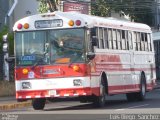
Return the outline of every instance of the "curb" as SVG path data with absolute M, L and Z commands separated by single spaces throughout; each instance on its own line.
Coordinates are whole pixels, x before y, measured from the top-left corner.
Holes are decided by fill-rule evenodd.
M 160 86 L 158 86 L 153 89 L 160 89 Z
M 9 104 L 0 104 L 0 110 L 9 110 L 19 108 L 27 107 L 31 106 L 32 102 L 31 104 L 31 101 L 27 101 L 29 102 L 20 102 Z
M 160 89 L 160 82 L 157 82 L 154 88 L 155 89 Z

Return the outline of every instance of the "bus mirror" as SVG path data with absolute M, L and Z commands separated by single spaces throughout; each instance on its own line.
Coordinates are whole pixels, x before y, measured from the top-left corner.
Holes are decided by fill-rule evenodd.
M 9 57 L 5 59 L 8 63 L 13 62 L 15 61 L 15 57 L 13 56 L 11 57 Z
M 92 46 L 97 46 L 97 42 L 98 40 L 97 36 L 92 36 L 91 43 L 92 41 Z
M 95 53 L 91 52 L 87 53 L 87 57 L 90 61 L 91 60 L 95 58 Z

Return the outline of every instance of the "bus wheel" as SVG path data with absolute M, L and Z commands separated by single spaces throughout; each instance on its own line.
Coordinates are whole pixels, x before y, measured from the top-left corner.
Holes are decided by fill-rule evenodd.
M 136 93 L 136 97 L 138 101 L 143 101 L 145 99 L 146 91 L 146 82 L 145 75 L 143 73 L 141 76 L 140 90 L 140 92 Z
M 143 101 L 145 99 L 146 89 L 146 80 L 144 74 L 142 74 L 141 77 L 140 90 L 139 92 L 129 93 L 126 94 L 127 100 L 131 102 L 136 101 Z
M 127 99 L 129 102 L 133 102 L 136 101 L 136 93 L 127 93 L 126 95 Z
M 103 78 L 102 76 L 100 87 L 100 96 L 96 96 L 93 103 L 94 107 L 104 107 L 105 105 L 105 101 L 106 94 L 105 90 L 106 92 L 105 87 L 105 83 L 103 79 Z
M 32 101 L 32 105 L 35 110 L 42 110 L 44 108 L 46 100 L 45 98 L 39 98 L 37 99 L 33 99 Z

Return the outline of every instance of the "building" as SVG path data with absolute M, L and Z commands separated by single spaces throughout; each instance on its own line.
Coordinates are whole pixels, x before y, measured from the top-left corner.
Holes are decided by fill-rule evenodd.
M 155 22 L 154 21 L 154 26 L 156 29 L 160 29 L 157 27 L 160 27 L 160 0 L 155 0 L 153 4 L 154 18 L 153 18 Z
M 0 3 L 0 9 L 1 13 L 0 14 L 0 18 L 4 18 L 0 20 L 0 30 L 1 30 L 5 23 L 5 17 L 6 19 L 6 23 L 9 27 L 11 31 L 15 22 L 20 19 L 24 17 L 25 17 L 39 13 L 38 12 L 38 1 L 36 0 L 16 0 L 17 1 L 18 1 L 13 12 L 12 12 L 11 16 L 7 17 L 6 17 L 9 10 L 12 6 L 13 5 L 15 0 L 5 0 L 1 0 Z M 90 14 L 90 1 L 92 0 L 71 0 L 67 2 L 62 0 L 61 1 L 59 10 L 62 11 L 66 11 L 64 12 L 71 11 L 77 11 L 86 14 Z
M 20 19 L 24 17 L 26 17 L 30 15 L 33 15 L 38 13 L 38 9 L 37 11 L 38 7 L 38 3 L 37 0 L 18 0 L 18 2 L 13 12 L 11 18 L 10 16 L 10 21 L 9 21 L 11 29 L 12 28 L 15 22 Z
M 60 6 L 60 11 L 68 12 L 72 11 L 79 12 L 85 14 L 91 14 L 91 8 L 90 4 L 91 0 L 78 0 L 66 1 L 62 0 Z
M 7 14 L 9 7 L 9 0 L 0 0 L 0 31 L 2 29 L 5 23 L 6 12 Z
M 152 33 L 154 46 L 155 54 L 155 58 L 156 72 L 156 76 L 157 80 L 160 80 L 160 32 L 157 31 L 153 31 L 153 35 Z
M 0 31 L 6 23 L 7 27 L 8 25 L 11 31 L 14 24 L 17 20 L 30 15 L 36 14 L 38 13 L 37 8 L 38 10 L 38 4 L 37 0 L 17 0 L 17 4 L 16 4 L 15 8 L 12 13 L 10 17 L 9 15 L 7 18 L 7 14 L 11 8 L 14 3 L 14 0 L 0 0 L 0 19 L 1 17 L 0 22 Z

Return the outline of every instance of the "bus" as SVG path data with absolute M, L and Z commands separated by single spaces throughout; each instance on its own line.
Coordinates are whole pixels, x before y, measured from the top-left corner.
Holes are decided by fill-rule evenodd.
M 96 107 L 102 107 L 105 105 L 105 101 L 108 96 L 120 94 L 126 94 L 127 101 L 141 101 L 145 99 L 146 92 L 150 91 L 154 88 L 156 80 L 155 70 L 154 53 L 151 28 L 147 25 L 138 23 L 120 20 L 114 18 L 108 17 L 105 18 L 96 16 L 82 14 L 75 12 L 66 12 L 54 11 L 56 12 L 33 15 L 17 21 L 13 28 L 15 35 L 15 74 L 16 96 L 17 101 L 21 101 L 32 100 L 32 105 L 35 110 L 44 109 L 47 100 L 53 100 L 57 98 L 77 98 L 81 102 L 91 102 Z

